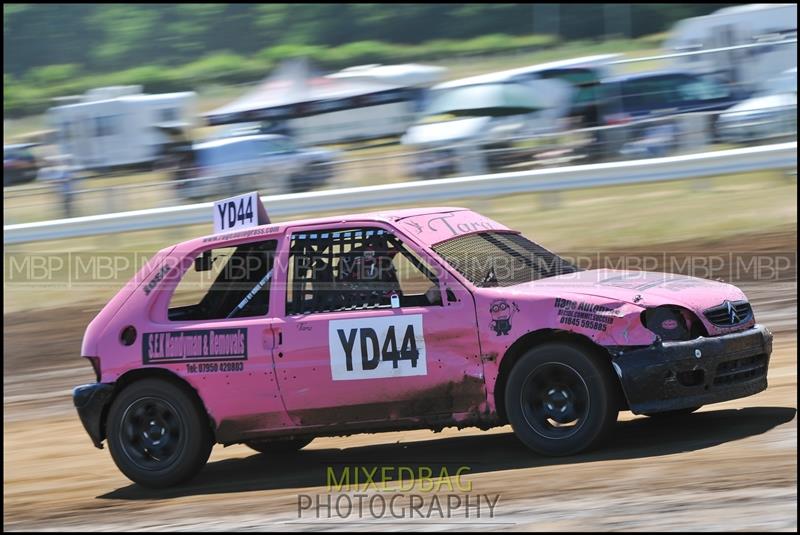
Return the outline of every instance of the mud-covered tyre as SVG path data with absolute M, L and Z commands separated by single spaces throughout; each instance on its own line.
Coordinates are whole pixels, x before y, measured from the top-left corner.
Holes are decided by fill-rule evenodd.
M 286 440 L 252 441 L 244 444 L 250 448 L 260 453 L 277 455 L 295 453 L 312 442 L 313 437 L 309 438 L 302 438 Z
M 687 416 L 693 413 L 702 407 L 700 406 L 693 407 L 680 409 L 668 411 L 653 413 L 644 413 L 644 415 L 651 418 L 666 419 Z
M 207 461 L 213 445 L 212 435 L 204 410 L 189 391 L 164 379 L 141 379 L 129 385 L 113 401 L 107 416 L 107 437 L 110 453 L 117 467 L 131 480 L 146 487 L 163 488 L 185 482 L 197 474 Z
M 528 448 L 543 455 L 556 456 L 571 455 L 588 449 L 600 443 L 616 422 L 619 404 L 617 397 L 618 388 L 611 373 L 611 366 L 604 366 L 602 361 L 580 347 L 564 343 L 548 343 L 530 349 L 514 365 L 509 375 L 505 393 L 505 405 L 507 417 L 516 435 Z

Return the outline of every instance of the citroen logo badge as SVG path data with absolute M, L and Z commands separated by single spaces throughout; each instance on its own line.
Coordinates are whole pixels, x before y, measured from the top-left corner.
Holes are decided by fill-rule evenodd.
M 730 323 L 733 324 L 740 322 L 740 318 L 732 304 L 726 300 L 725 303 L 727 310 L 728 315 L 730 319 Z

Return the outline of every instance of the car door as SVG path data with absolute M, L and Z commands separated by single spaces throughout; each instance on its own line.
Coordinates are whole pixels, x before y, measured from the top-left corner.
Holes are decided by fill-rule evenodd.
M 367 226 L 322 226 L 293 228 L 279 255 L 280 262 L 287 267 L 284 281 L 286 285 L 285 316 L 274 324 L 276 343 L 275 363 L 277 379 L 287 411 L 297 426 L 345 426 L 402 419 L 452 422 L 453 414 L 473 413 L 485 402 L 486 397 L 472 295 L 454 280 L 438 279 L 433 262 L 423 252 L 407 247 L 406 241 L 386 226 L 372 224 Z M 379 258 L 380 269 L 394 270 L 408 262 L 401 270 L 418 270 L 418 274 L 396 275 L 400 291 L 388 296 L 362 287 L 348 279 L 351 266 Z M 404 249 L 389 260 L 383 253 L 370 251 L 370 240 L 381 240 L 381 236 Z M 414 288 L 410 281 L 416 277 L 420 283 Z M 421 262 L 421 269 L 411 258 Z
M 154 295 L 155 302 L 145 325 L 136 325 L 142 332 L 142 357 L 144 365 L 164 367 L 183 377 L 201 393 L 206 407 L 217 426 L 217 437 L 220 441 L 237 440 L 248 434 L 284 428 L 289 424 L 275 380 L 272 354 L 275 343 L 272 325 L 275 320 L 271 296 L 274 291 L 274 260 L 278 239 L 261 240 L 209 246 L 195 251 L 176 250 L 172 258 L 179 259 L 179 268 L 166 276 L 163 284 Z

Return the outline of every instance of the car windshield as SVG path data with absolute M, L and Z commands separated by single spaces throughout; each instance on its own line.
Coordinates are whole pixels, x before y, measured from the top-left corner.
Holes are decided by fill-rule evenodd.
M 577 272 L 578 268 L 564 259 L 517 233 L 511 232 L 481 232 L 451 239 L 434 246 L 433 250 L 474 285 L 479 287 L 510 286 L 568 273 Z
M 496 116 L 513 115 L 537 111 L 544 107 L 531 89 L 520 83 L 488 83 L 459 87 L 439 89 L 432 92 L 430 103 L 424 114 L 430 116 L 450 115 L 459 116 Z

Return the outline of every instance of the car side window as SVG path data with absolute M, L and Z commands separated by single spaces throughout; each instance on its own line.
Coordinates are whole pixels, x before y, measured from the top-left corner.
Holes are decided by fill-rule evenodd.
M 676 81 L 668 77 L 660 76 L 658 77 L 651 77 L 629 80 L 622 82 L 625 105 L 626 109 L 647 110 L 674 105 L 677 99 L 677 93 L 675 87 Z
M 701 101 L 725 98 L 729 96 L 729 92 L 726 87 L 709 79 L 685 77 L 678 86 L 677 90 L 683 100 Z
M 287 138 L 276 138 L 270 141 L 271 147 L 271 152 L 284 153 L 293 152 L 293 146 L 291 141 Z
M 278 150 L 275 146 L 272 141 L 266 140 L 261 140 L 257 142 L 258 144 L 258 154 L 262 156 L 274 154 Z
M 286 310 L 287 315 L 393 307 L 392 302 L 400 306 L 422 306 L 441 305 L 438 280 L 433 270 L 407 248 L 391 232 L 377 228 L 356 228 L 343 230 L 304 231 L 292 234 L 289 259 Z
M 650 96 L 650 106 L 655 108 L 672 106 L 681 101 L 680 95 L 677 90 L 677 86 L 680 82 L 680 77 L 662 76 L 664 77 L 654 77 L 651 82 L 648 92 Z
M 259 316 L 268 314 L 269 296 L 277 239 L 245 244 L 236 247 L 220 248 L 202 251 L 195 257 L 193 265 L 188 268 L 172 295 L 168 311 L 168 318 L 173 321 L 204 320 Z
M 95 118 L 95 137 L 101 137 L 112 136 L 117 133 L 116 129 L 117 123 L 117 116 L 103 116 Z

